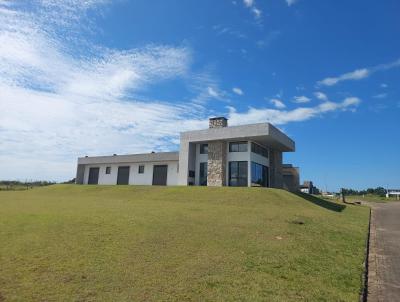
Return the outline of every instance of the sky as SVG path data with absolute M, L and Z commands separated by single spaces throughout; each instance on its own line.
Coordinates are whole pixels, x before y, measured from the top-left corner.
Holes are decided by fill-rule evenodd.
M 323 190 L 337 190 L 342 187 L 359 189 L 380 186 L 392 188 L 400 187 L 400 2 L 396 0 L 377 1 L 259 0 L 135 0 L 44 0 L 16 1 L 0 0 L 0 179 L 65 181 L 75 176 L 77 157 L 85 156 L 138 153 L 156 151 L 174 151 L 179 149 L 179 132 L 207 128 L 209 116 L 226 116 L 230 125 L 270 122 L 283 131 L 296 142 L 296 152 L 284 154 L 284 162 L 300 167 L 301 180 L 311 180 Z

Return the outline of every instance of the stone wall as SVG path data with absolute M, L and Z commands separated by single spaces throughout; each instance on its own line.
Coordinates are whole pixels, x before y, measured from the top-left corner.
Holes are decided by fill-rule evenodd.
M 208 160 L 207 183 L 208 186 L 226 186 L 226 166 L 227 144 L 225 141 L 216 141 L 214 142 L 208 142 Z
M 283 188 L 283 181 L 282 160 L 282 152 L 277 150 L 271 149 L 270 150 L 269 154 L 270 158 L 270 187 L 277 188 Z
M 209 121 L 209 128 L 216 128 L 227 127 L 227 119 L 223 117 L 220 117 L 216 118 L 210 118 Z

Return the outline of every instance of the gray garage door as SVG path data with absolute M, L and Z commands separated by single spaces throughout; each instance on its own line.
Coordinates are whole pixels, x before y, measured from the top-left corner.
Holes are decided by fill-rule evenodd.
M 99 170 L 99 168 L 90 168 L 89 171 L 88 184 L 98 184 Z
M 118 167 L 118 171 L 117 182 L 118 185 L 125 185 L 129 184 L 129 179 L 130 167 L 128 166 L 120 166 L 122 167 Z
M 166 185 L 167 183 L 167 174 L 168 166 L 166 165 L 155 165 L 153 168 L 153 185 Z

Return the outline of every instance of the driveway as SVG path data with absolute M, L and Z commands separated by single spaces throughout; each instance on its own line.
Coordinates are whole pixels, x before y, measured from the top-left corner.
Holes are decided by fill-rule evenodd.
M 388 203 L 378 203 L 370 204 L 372 207 L 372 214 L 371 223 L 369 261 L 368 288 L 368 302 L 396 302 L 400 301 L 400 202 L 392 202 Z

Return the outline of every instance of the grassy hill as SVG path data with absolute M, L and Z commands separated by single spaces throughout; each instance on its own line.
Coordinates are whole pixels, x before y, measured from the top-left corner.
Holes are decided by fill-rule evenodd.
M 300 301 L 357 301 L 360 293 L 369 210 L 365 207 L 335 204 L 309 197 L 305 198 L 280 190 L 251 188 L 97 186 L 57 185 L 25 191 L 0 191 L 0 301 Z

